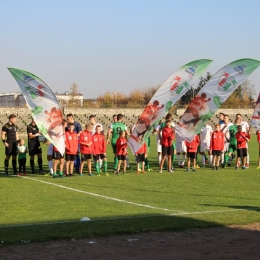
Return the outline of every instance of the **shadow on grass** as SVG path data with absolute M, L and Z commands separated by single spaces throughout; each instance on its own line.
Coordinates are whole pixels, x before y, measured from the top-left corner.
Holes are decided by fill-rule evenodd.
M 239 210 L 252 211 L 260 212 L 260 207 L 252 206 L 239 206 L 229 205 L 225 205 L 209 204 L 198 204 L 202 206 L 217 207 L 221 207 L 235 209 Z
M 131 216 L 117 216 L 109 218 L 99 219 L 94 219 L 90 221 L 82 222 L 78 220 L 61 220 L 55 223 L 37 223 L 16 225 L 4 226 L 0 226 L 0 241 L 4 241 L 5 244 L 21 243 L 22 240 L 28 240 L 35 242 L 76 238 L 77 239 L 83 238 L 100 237 L 123 234 L 134 234 L 159 231 L 182 231 L 187 229 L 196 228 L 221 227 L 222 225 L 217 223 L 200 220 L 198 219 L 179 216 L 151 215 L 135 215 Z

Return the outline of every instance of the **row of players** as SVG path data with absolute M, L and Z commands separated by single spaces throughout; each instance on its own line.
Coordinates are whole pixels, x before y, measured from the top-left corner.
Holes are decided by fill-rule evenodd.
M 90 144 L 83 141 L 78 141 L 81 145 L 82 159 L 81 163 L 77 154 L 78 148 L 76 144 L 69 143 L 70 137 L 66 138 L 66 172 L 72 174 L 74 164 L 77 170 L 81 174 L 86 159 L 88 163 L 89 174 L 91 175 L 91 154 L 93 153 L 95 162 L 96 169 L 99 174 L 102 161 L 104 161 L 104 170 L 107 175 L 106 148 L 106 142 L 104 138 L 102 125 L 95 122 L 95 116 L 89 116 L 90 123 L 85 131 L 82 132 L 80 124 L 74 120 L 72 114 L 67 114 L 67 120 L 63 121 L 67 136 L 71 132 L 76 133 L 77 139 L 85 132 L 89 131 L 92 135 L 97 134 L 100 136 L 100 140 L 103 144 L 98 146 L 99 150 L 95 150 L 95 141 Z M 220 130 L 224 135 L 224 149 L 221 150 L 222 168 L 228 162 L 231 155 L 237 148 L 235 135 L 237 131 L 237 125 L 242 126 L 242 132 L 249 133 L 249 127 L 247 122 L 243 121 L 240 113 L 236 117 L 235 125 L 229 122 L 229 116 L 220 113 Z M 171 162 L 171 158 L 177 152 L 178 165 L 183 168 L 188 150 L 188 169 L 190 161 L 193 157 L 186 142 L 181 141 L 176 133 L 176 147 L 166 150 L 162 140 L 165 122 L 156 127 L 155 131 L 157 132 L 158 140 L 157 145 L 158 159 L 161 171 L 164 160 L 168 157 L 168 170 L 172 172 Z M 127 161 L 128 157 L 125 143 L 125 153 L 118 154 L 116 144 L 120 131 L 123 136 L 128 134 L 126 125 L 122 122 L 123 116 L 121 114 L 113 116 L 113 123 L 110 127 L 107 136 L 107 144 L 110 144 L 110 136 L 112 135 L 111 142 L 114 154 L 114 172 L 119 173 L 118 162 L 124 161 L 124 166 L 130 164 Z M 16 165 L 16 157 L 17 151 L 16 140 L 18 139 L 15 125 L 16 119 L 16 115 L 10 115 L 9 121 L 2 129 L 2 140 L 6 147 L 5 172 L 8 175 L 8 162 L 11 154 L 14 173 L 17 174 Z M 33 119 L 32 123 L 27 127 L 30 162 L 32 173 L 34 173 L 34 156 L 37 154 L 40 173 L 43 173 L 42 164 L 42 153 L 38 139 L 39 131 Z M 210 148 L 210 143 L 213 130 L 209 125 L 205 125 L 200 134 L 200 152 L 202 155 L 202 165 L 204 166 L 207 160 L 205 151 L 208 151 L 210 163 L 212 165 L 212 154 Z M 48 162 L 51 174 L 53 172 L 52 168 L 54 168 L 54 177 L 55 175 L 58 161 L 61 161 L 60 172 L 60 176 L 63 171 L 63 159 L 56 149 L 50 145 L 48 151 Z M 149 170 L 148 154 L 149 150 L 149 139 L 148 142 L 137 155 L 137 162 L 142 162 L 142 170 L 144 173 L 144 160 Z M 172 118 L 171 114 L 167 114 L 166 119 L 168 123 L 170 119 L 170 128 L 172 128 L 174 134 L 174 124 L 171 120 Z M 249 166 L 249 155 L 242 157 L 247 158 L 248 162 L 243 165 L 245 168 Z M 24 157 L 23 152 L 20 152 L 18 156 Z M 134 126 L 130 126 L 130 132 L 132 131 Z M 180 159 L 181 152 L 183 156 L 182 161 Z M 52 167 L 52 159 L 54 159 L 54 164 Z M 94 153 L 89 151 L 94 148 Z M 66 127 L 67 121 L 69 125 Z M 71 127 L 73 130 L 69 131 Z M 137 172 L 139 167 L 137 165 Z

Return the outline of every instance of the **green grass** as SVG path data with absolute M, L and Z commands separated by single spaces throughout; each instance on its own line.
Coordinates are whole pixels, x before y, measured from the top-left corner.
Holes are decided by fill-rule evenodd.
M 162 174 L 158 174 L 157 157 L 154 138 L 152 138 L 151 150 L 149 158 L 152 164 L 153 171 L 143 175 L 136 175 L 133 155 L 130 160 L 133 170 L 126 176 L 115 176 L 112 172 L 112 154 L 111 147 L 108 147 L 108 158 L 110 170 L 110 176 L 90 177 L 89 176 L 54 179 L 49 176 L 32 175 L 28 174 L 28 178 L 12 177 L 6 177 L 1 173 L 0 178 L 0 192 L 1 196 L 0 219 L 0 241 L 4 241 L 4 244 L 19 243 L 23 240 L 38 241 L 79 238 L 127 233 L 132 234 L 140 232 L 175 230 L 182 230 L 194 227 L 203 227 L 224 226 L 234 224 L 246 224 L 260 221 L 260 195 L 259 191 L 260 185 L 259 179 L 260 171 L 256 170 L 258 157 L 258 145 L 253 134 L 250 146 L 250 169 L 236 171 L 233 166 L 213 172 L 210 168 L 200 169 L 194 172 L 186 173 L 184 169 L 176 168 L 175 173 L 169 173 L 165 170 Z M 88 217 L 92 220 L 88 222 L 80 222 L 81 217 Z M 97 196 L 100 195 L 125 201 L 119 201 Z M 1 145 L 0 154 L 5 154 Z M 44 147 L 44 160 L 46 156 L 46 147 Z M 78 190 L 78 191 L 65 189 L 66 187 Z M 49 185 L 53 183 L 61 186 Z

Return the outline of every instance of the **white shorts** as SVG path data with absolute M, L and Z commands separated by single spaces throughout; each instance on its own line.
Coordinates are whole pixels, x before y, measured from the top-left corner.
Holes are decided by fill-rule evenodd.
M 162 152 L 162 145 L 160 144 L 160 140 L 157 140 L 157 152 L 160 153 Z
M 231 144 L 227 142 L 227 143 L 224 144 L 224 150 L 225 152 L 229 150 L 229 145 Z
M 47 151 L 47 155 L 52 155 L 53 153 L 53 144 L 50 144 L 48 147 Z
M 179 153 L 183 153 L 183 152 L 187 153 L 187 148 L 184 141 L 180 142 L 177 142 L 176 145 L 176 152 Z
M 204 142 L 200 144 L 200 152 L 210 151 L 210 143 L 204 143 Z

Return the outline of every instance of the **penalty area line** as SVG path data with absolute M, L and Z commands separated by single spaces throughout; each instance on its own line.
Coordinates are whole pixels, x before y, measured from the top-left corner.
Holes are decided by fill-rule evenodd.
M 58 184 L 45 181 L 39 180 L 32 178 L 27 177 L 23 177 L 21 178 L 26 179 L 42 183 L 50 185 L 64 189 L 89 195 L 106 199 L 118 202 L 120 202 L 136 206 L 153 209 L 158 210 L 160 210 L 170 212 L 175 212 L 184 213 L 181 211 L 177 210 L 173 210 L 165 208 L 158 207 L 144 204 L 137 203 L 116 198 L 103 195 L 77 189 L 65 186 Z

